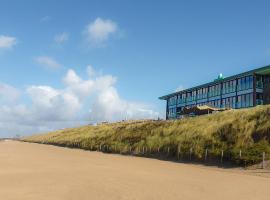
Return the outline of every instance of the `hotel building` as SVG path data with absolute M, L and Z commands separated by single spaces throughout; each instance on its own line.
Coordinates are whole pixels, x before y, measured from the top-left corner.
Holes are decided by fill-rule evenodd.
M 225 78 L 221 75 L 215 80 L 211 82 L 197 86 L 163 96 L 158 98 L 166 101 L 166 119 L 174 119 L 181 118 L 184 114 L 183 110 L 198 106 L 207 105 L 216 108 L 225 109 L 239 109 L 244 108 L 253 107 L 257 105 L 270 104 L 270 66 L 263 67 Z

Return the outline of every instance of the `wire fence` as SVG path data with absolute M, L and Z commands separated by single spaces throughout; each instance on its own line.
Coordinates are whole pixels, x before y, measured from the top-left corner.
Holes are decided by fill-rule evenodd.
M 129 145 L 124 146 L 110 145 L 92 145 L 87 149 L 93 151 L 98 151 L 106 153 L 115 153 L 119 154 L 128 155 L 157 158 L 182 162 L 195 162 L 207 164 L 212 164 L 227 167 L 225 166 L 230 166 L 234 165 L 246 167 L 250 165 L 261 163 L 258 167 L 264 169 L 266 166 L 266 161 L 270 159 L 270 155 L 265 152 L 262 152 L 252 155 L 255 158 L 251 159 L 250 157 L 250 153 L 247 153 L 241 149 L 237 152 L 229 150 L 215 150 L 206 148 L 202 150 L 200 148 L 200 153 L 194 148 L 182 148 L 179 145 L 177 149 L 170 147 L 164 147 L 152 148 L 147 146 L 143 146 L 133 147 Z M 250 158 L 246 159 L 247 155 Z M 80 145 L 78 143 L 78 148 Z

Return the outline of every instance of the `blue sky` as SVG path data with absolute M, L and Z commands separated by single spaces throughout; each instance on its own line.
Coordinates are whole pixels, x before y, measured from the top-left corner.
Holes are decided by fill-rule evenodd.
M 178 88 L 185 88 L 213 80 L 221 73 L 226 76 L 270 64 L 270 24 L 269 1 L 129 1 L 32 1 L 25 1 L 1 1 L 0 14 L 0 106 L 2 113 L 0 117 L 0 135 L 25 134 L 44 131 L 87 123 L 88 121 L 119 120 L 123 118 L 155 118 L 159 116 L 164 116 L 165 102 L 159 101 L 158 97 L 174 91 Z M 61 117 L 68 108 L 72 108 L 67 118 Z M 57 111 L 62 99 L 64 107 Z M 103 105 L 112 102 L 109 108 Z

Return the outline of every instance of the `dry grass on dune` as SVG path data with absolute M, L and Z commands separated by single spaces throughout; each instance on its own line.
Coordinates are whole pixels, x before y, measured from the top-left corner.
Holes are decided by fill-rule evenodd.
M 85 126 L 78 128 L 73 128 L 62 130 L 40 135 L 34 135 L 29 137 L 23 138 L 24 141 L 51 144 L 93 150 L 100 149 L 107 152 L 140 154 L 152 156 L 166 155 L 172 157 L 179 157 L 188 159 L 192 155 L 192 159 L 203 160 L 207 148 L 208 154 L 213 160 L 219 159 L 223 150 L 224 160 L 229 160 L 241 164 L 241 163 L 252 164 L 261 161 L 262 152 L 266 152 L 267 157 L 270 153 L 270 106 L 258 106 L 253 108 L 238 110 L 230 110 L 210 115 L 173 121 L 131 121 L 105 124 L 94 126 Z M 241 156 L 238 155 L 241 149 Z

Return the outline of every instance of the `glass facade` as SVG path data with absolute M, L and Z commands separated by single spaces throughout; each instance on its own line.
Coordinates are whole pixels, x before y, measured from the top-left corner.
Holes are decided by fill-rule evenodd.
M 238 81 L 237 90 L 239 91 L 243 90 L 252 89 L 253 87 L 253 76 L 248 76 L 240 78 L 236 81 Z
M 217 96 L 220 95 L 221 84 L 215 84 L 217 85 L 209 86 L 209 92 L 208 96 L 211 97 Z
M 254 75 L 241 76 L 230 80 L 218 80 L 216 84 L 215 82 L 203 86 L 177 93 L 178 94 L 167 99 L 168 102 L 167 107 L 167 118 L 172 119 L 177 118 L 181 116 L 184 108 L 190 108 L 194 106 L 199 106 L 208 105 L 212 107 L 231 109 L 246 108 L 254 106 L 263 104 L 263 85 L 264 77 L 261 75 Z M 256 88 L 253 87 L 256 86 Z
M 231 93 L 236 91 L 236 86 L 237 80 L 229 80 L 231 81 L 227 81 L 223 83 L 223 87 L 222 94 L 224 94 Z

